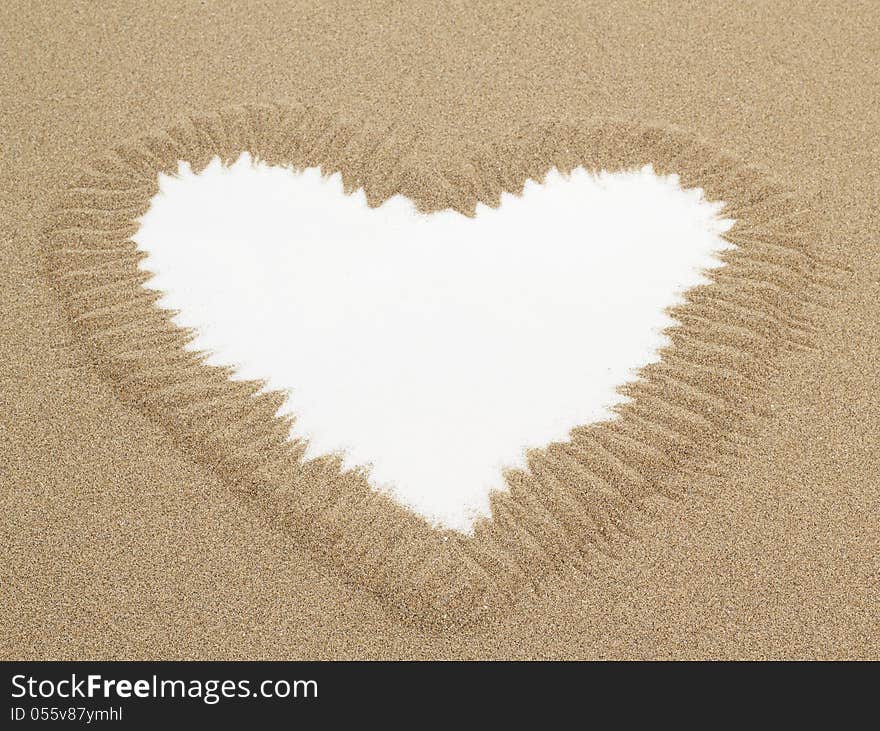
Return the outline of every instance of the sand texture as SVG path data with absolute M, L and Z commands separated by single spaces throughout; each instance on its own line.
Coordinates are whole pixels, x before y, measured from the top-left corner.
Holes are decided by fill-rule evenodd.
M 7 658 L 880 658 L 880 214 L 880 9 L 871 4 L 670 3 L 270 4 L 247 8 L 231 3 L 12 4 L 0 8 L 0 184 L 2 258 L 0 461 L 2 560 L 0 567 L 0 656 Z M 725 203 L 733 245 L 707 284 L 689 291 L 660 362 L 646 366 L 615 421 L 574 429 L 569 441 L 530 452 L 528 470 L 507 473 L 509 492 L 493 495 L 493 519 L 479 522 L 472 537 L 435 529 L 329 459 L 302 463 L 302 445 L 285 440 L 290 422 L 275 416 L 281 396 L 237 380 L 184 348 L 190 336 L 158 308 L 131 237 L 165 173 L 185 160 L 199 171 L 216 155 L 231 162 L 244 150 L 267 162 L 341 173 L 348 190 L 363 188 L 372 206 L 402 192 L 426 212 L 450 207 L 467 215 L 555 169 L 623 170 L 648 164 Z

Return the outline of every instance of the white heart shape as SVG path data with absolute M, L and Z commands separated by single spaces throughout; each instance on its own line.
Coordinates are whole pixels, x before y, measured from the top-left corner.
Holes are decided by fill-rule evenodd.
M 610 408 L 623 400 L 614 390 L 635 376 L 667 341 L 661 331 L 672 323 L 664 309 L 679 303 L 685 289 L 706 281 L 700 271 L 721 265 L 714 254 L 731 246 L 721 236 L 733 223 L 719 217 L 722 204 L 704 201 L 701 190 L 682 191 L 675 176 L 659 177 L 650 169 L 594 176 L 580 169 L 565 177 L 552 171 L 542 184 L 528 182 L 521 197 L 505 194 L 498 209 L 479 205 L 474 219 L 449 211 L 422 215 L 401 195 L 371 210 L 362 191 L 345 196 L 339 174 L 323 178 L 315 168 L 303 172 L 257 163 L 245 155 L 228 168 L 216 160 L 197 176 L 182 162 L 178 176 L 160 176 L 160 191 L 143 217 L 135 242 L 149 255 L 140 266 L 156 275 L 149 286 L 165 293 L 160 305 L 180 312 L 174 322 L 199 332 L 190 348 L 211 351 L 210 364 L 236 366 L 238 378 L 267 380 L 267 388 L 291 393 L 282 411 L 298 417 L 291 436 L 308 438 L 310 456 L 342 451 L 347 467 L 369 466 L 371 483 L 438 525 L 468 532 L 477 517 L 489 514 L 489 492 L 504 487 L 501 469 L 522 465 L 525 449 L 565 439 L 572 427 L 613 417 Z

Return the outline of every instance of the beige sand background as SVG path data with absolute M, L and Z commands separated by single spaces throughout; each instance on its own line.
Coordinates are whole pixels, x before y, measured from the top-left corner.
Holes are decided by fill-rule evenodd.
M 877 357 L 880 352 L 880 216 L 880 11 L 869 3 L 593 4 L 268 4 L 259 6 L 159 3 L 145 10 L 134 4 L 8 3 L 0 11 L 0 154 L 0 239 L 2 243 L 0 466 L 3 553 L 0 568 L 0 653 L 4 657 L 48 658 L 825 657 L 880 657 L 880 430 Z M 468 141 L 501 142 L 525 125 L 593 115 L 682 128 L 771 170 L 809 204 L 824 253 L 852 268 L 823 323 L 817 350 L 784 355 L 765 395 L 768 414 L 721 477 L 681 477 L 684 500 L 654 502 L 616 559 L 598 556 L 588 573 L 555 574 L 535 593 L 467 630 L 428 629 L 391 615 L 379 600 L 318 560 L 290 532 L 270 527 L 264 515 L 204 465 L 186 455 L 162 428 L 125 404 L 85 361 L 55 294 L 46 284 L 41 230 L 53 196 L 72 166 L 122 140 L 173 123 L 181 116 L 243 103 L 299 102 L 394 129 L 418 141 L 424 163 L 461 158 Z

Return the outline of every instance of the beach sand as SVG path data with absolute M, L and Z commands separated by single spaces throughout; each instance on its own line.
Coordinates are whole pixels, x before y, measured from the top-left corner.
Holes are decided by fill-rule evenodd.
M 880 658 L 880 398 L 877 393 L 880 346 L 880 11 L 874 5 L 709 3 L 694 7 L 618 3 L 434 5 L 291 3 L 243 8 L 233 4 L 9 4 L 0 9 L 0 155 L 0 350 L 0 469 L 3 557 L 0 572 L 0 656 L 7 659 L 666 658 Z M 531 475 L 512 475 L 512 493 L 494 504 L 495 518 L 468 540 L 434 530 L 331 463 L 302 469 L 273 417 L 277 403 L 181 357 L 181 337 L 144 296 L 128 241 L 132 216 L 150 201 L 157 174 L 185 158 L 198 168 L 216 154 L 232 160 L 244 149 L 272 162 L 339 170 L 375 204 L 401 191 L 427 211 L 451 206 L 465 213 L 555 166 L 615 169 L 649 163 L 730 204 L 735 250 L 710 287 L 692 296 L 662 363 L 647 372 L 616 427 L 588 428 L 569 446 L 534 453 Z

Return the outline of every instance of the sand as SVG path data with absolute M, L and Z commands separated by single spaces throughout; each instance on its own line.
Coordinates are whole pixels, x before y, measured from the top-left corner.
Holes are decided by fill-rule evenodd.
M 875 6 L 730 4 L 647 8 L 614 3 L 441 6 L 432 9 L 380 4 L 237 8 L 232 4 L 86 7 L 7 3 L 2 12 L 2 274 L 2 572 L 0 656 L 12 658 L 880 658 L 880 427 L 878 395 L 880 127 L 880 13 Z M 569 445 L 538 450 L 470 540 L 436 531 L 329 462 L 304 468 L 282 439 L 273 396 L 260 399 L 182 353 L 184 338 L 143 293 L 130 246 L 131 222 L 155 193 L 156 175 L 187 158 L 196 170 L 216 154 L 232 160 L 245 149 L 271 162 L 338 170 L 374 204 L 402 192 L 427 211 L 450 207 L 467 213 L 557 166 L 616 169 L 650 163 L 730 204 L 732 250 L 709 286 L 691 293 L 661 364 L 649 366 L 617 423 L 582 430 Z

